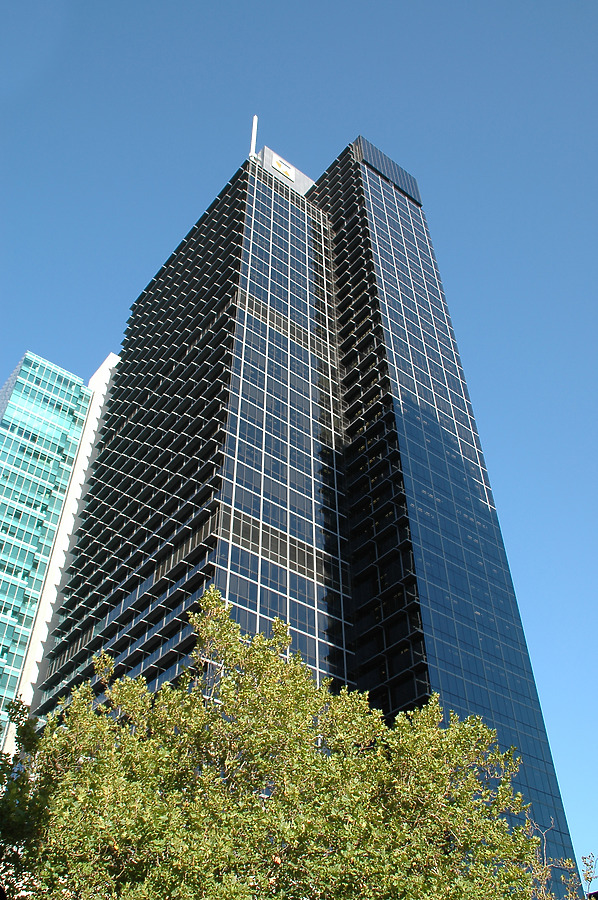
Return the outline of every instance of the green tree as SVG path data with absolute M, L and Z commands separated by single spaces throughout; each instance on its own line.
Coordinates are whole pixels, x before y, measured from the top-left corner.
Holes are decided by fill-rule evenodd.
M 591 889 L 592 883 L 598 875 L 598 859 L 593 852 L 586 856 L 582 856 L 582 877 L 585 885 L 586 893 L 589 895 Z
M 442 725 L 443 714 L 436 697 L 425 708 L 400 716 L 391 728 L 358 692 L 331 693 L 328 685 L 318 686 L 298 656 L 288 656 L 288 629 L 275 621 L 271 636 L 242 637 L 215 589 L 208 590 L 193 621 L 197 634 L 195 665 L 179 683 L 151 695 L 142 679 L 113 679 L 109 657 L 97 660 L 97 672 L 105 683 L 105 702 L 98 707 L 91 685 L 81 686 L 37 738 L 23 710 L 17 711 L 21 758 L 2 762 L 0 812 L 0 865 L 9 898 L 26 889 L 30 898 L 174 900 L 283 897 L 287 900 L 400 900 L 528 899 L 546 888 L 546 869 L 539 863 L 538 843 L 526 826 L 514 827 L 505 816 L 521 814 L 523 803 L 510 784 L 518 766 L 512 752 L 500 753 L 493 733 L 477 717 Z

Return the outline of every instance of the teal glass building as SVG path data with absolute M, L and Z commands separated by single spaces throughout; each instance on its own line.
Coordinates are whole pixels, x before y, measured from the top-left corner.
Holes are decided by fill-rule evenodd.
M 89 404 L 91 392 L 78 377 L 27 351 L 0 391 L 0 745 L 8 722 L 7 707 L 14 698 L 52 547 Z

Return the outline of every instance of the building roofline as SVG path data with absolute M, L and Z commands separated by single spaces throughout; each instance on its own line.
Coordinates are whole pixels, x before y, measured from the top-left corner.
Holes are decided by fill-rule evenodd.
M 359 162 L 364 162 L 388 180 L 402 192 L 420 206 L 422 205 L 421 195 L 416 179 L 361 135 L 351 144 Z

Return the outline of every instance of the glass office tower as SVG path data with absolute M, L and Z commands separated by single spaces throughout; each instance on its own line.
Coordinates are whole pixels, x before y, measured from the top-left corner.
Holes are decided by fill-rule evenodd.
M 215 582 L 233 605 L 234 614 L 246 630 L 265 629 L 276 615 L 290 621 L 293 646 L 318 673 L 348 680 L 353 669 L 346 659 L 348 573 L 340 496 L 342 433 L 329 232 L 325 215 L 301 193 L 314 183 L 293 169 L 293 182 L 271 165 L 279 159 L 267 149 L 238 172 L 133 307 L 89 486 L 80 531 L 53 630 L 54 637 L 35 703 L 42 714 L 53 707 L 62 694 L 92 672 L 91 657 L 102 646 L 115 657 L 116 673 L 143 674 L 153 688 L 176 676 L 187 663 L 193 637 L 186 616 L 209 582 Z
M 92 673 L 92 655 L 103 647 L 114 657 L 117 674 L 144 675 L 153 688 L 177 676 L 186 663 L 193 640 L 186 617 L 209 582 L 219 585 L 246 631 L 266 630 L 276 614 L 289 622 L 293 644 L 316 673 L 369 690 L 372 701 L 390 717 L 439 691 L 443 704 L 463 715 L 476 712 L 497 729 L 501 744 L 517 746 L 526 760 L 518 786 L 533 803 L 533 817 L 544 826 L 556 821 L 550 836 L 552 856 L 573 855 L 473 415 L 415 179 L 361 137 L 356 139 L 315 183 L 267 148 L 243 165 L 133 306 L 79 532 L 36 701 L 39 713 L 52 709 L 64 693 Z
M 8 722 L 7 707 L 14 698 L 52 547 L 87 411 L 91 393 L 79 378 L 28 352 L 23 358 L 0 391 L 0 746 Z

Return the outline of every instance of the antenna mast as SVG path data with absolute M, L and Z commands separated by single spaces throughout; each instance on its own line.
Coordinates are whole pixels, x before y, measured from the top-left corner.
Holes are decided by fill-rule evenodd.
M 256 158 L 256 144 L 257 134 L 258 116 L 254 114 L 253 118 L 251 139 L 250 154 L 249 153 L 250 158 Z

